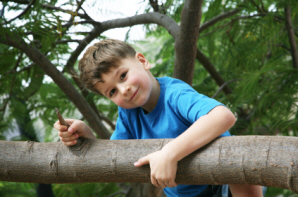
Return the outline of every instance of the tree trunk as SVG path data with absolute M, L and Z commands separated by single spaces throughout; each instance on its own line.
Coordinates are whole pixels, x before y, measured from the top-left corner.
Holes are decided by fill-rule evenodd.
M 181 15 L 181 25 L 180 30 L 175 42 L 175 57 L 173 77 L 177 78 L 182 80 L 190 85 L 192 85 L 193 76 L 195 63 L 198 35 L 199 35 L 199 30 L 202 13 L 201 9 L 203 0 L 186 0 Z
M 95 140 L 85 139 L 80 147 L 75 146 L 71 147 L 67 147 L 60 142 L 46 143 L 20 142 L 0 141 L 0 181 L 26 182 L 57 183 L 109 182 L 150 183 L 150 169 L 148 164 L 140 168 L 134 167 L 133 163 L 142 157 L 161 148 L 172 139 L 127 140 L 118 140 L 114 141 L 106 140 Z M 178 168 L 176 180 L 177 184 L 244 184 L 259 185 L 289 189 L 298 194 L 298 137 L 264 136 L 237 136 L 235 137 L 228 137 L 218 138 L 208 145 L 198 150 L 186 157 L 178 163 Z

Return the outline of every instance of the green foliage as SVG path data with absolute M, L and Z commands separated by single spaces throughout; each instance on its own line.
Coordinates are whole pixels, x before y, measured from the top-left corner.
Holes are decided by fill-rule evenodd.
M 298 70 L 293 68 L 291 52 L 288 35 L 285 26 L 284 6 L 285 2 L 289 3 L 292 11 L 292 20 L 297 42 L 297 17 L 298 1 L 269 0 L 255 1 L 215 0 L 208 0 L 203 3 L 201 25 L 221 14 L 237 8 L 239 13 L 219 21 L 201 32 L 197 44 L 200 51 L 205 54 L 225 81 L 230 81 L 229 86 L 232 90 L 233 94 L 225 95 L 222 90 L 215 98 L 230 108 L 238 116 L 237 124 L 230 130 L 233 135 L 285 135 L 298 136 Z M 57 107 L 64 116 L 68 118 L 84 119 L 67 97 L 49 77 L 22 52 L 16 48 L 0 44 L 0 140 L 32 140 L 44 142 L 57 141 L 58 137 L 52 126 L 57 120 L 54 108 Z M 75 49 L 77 44 L 66 42 L 60 42 L 74 39 L 82 39 L 86 33 L 80 31 L 92 31 L 92 25 L 88 24 L 79 25 L 75 11 L 71 14 L 43 7 L 45 4 L 69 10 L 77 6 L 75 1 L 64 2 L 62 6 L 60 1 L 54 0 L 38 1 L 23 15 L 19 18 L 1 26 L 1 35 L 8 34 L 14 37 L 13 31 L 27 43 L 41 51 L 73 85 L 77 87 L 67 70 L 66 65 L 70 55 Z M 172 76 L 174 67 L 175 53 L 175 41 L 165 29 L 155 24 L 148 24 L 143 26 L 146 32 L 146 38 L 132 43 L 138 51 L 143 53 L 153 66 L 152 72 L 155 77 Z M 106 196 L 118 191 L 116 184 L 94 184 L 74 184 L 52 185 L 55 196 Z M 211 97 L 218 91 L 219 87 L 199 61 L 195 63 L 193 86 L 197 91 Z M 0 196 L 36 196 L 36 184 L 0 182 Z M 100 112 L 115 124 L 117 116 L 117 106 L 101 96 L 89 92 L 85 99 L 90 103 L 94 102 Z M 185 2 L 181 0 L 165 0 L 159 3 L 159 10 L 175 20 L 179 25 L 181 21 L 181 12 Z M 274 188 L 269 188 L 266 196 L 294 196 L 290 191 Z M 27 5 L 8 2 L 1 2 L 6 5 L 7 11 L 23 11 Z M 134 40 L 132 31 L 128 31 L 125 40 Z M 145 12 L 153 12 L 151 5 L 146 1 Z M 0 23 L 5 23 L 4 18 L 0 18 Z M 107 37 L 102 35 L 97 39 L 103 39 Z M 77 72 L 77 62 L 74 67 Z M 75 33 L 70 32 L 76 32 L 78 37 L 74 37 Z M 78 32 L 76 27 L 81 27 Z
M 286 190 L 279 188 L 270 187 L 266 189 L 268 190 L 267 191 L 265 197 L 280 197 L 278 196 L 287 197 L 298 197 L 298 195 L 293 193 L 292 191 Z
M 56 197 L 60 197 L 79 196 L 86 196 L 95 197 L 99 196 L 106 197 L 118 191 L 119 191 L 119 189 L 115 183 L 85 183 L 83 184 L 54 184 L 53 187 L 53 191 Z M 122 197 L 121 193 L 118 195 L 114 195 L 117 197 Z
M 24 197 L 22 196 L 31 197 L 36 197 L 36 184 L 30 183 L 24 183 L 6 182 L 0 182 L 0 196 L 5 197 Z
M 99 197 L 97 196 L 104 197 L 109 197 L 112 193 L 116 197 L 122 197 L 124 196 L 120 191 L 118 195 L 115 193 L 119 191 L 119 189 L 115 183 L 86 183 L 82 184 L 53 184 L 52 187 L 55 197 L 73 197 L 78 196 Z M 24 197 L 22 196 L 30 197 L 37 197 L 36 189 L 39 184 L 29 183 L 25 183 L 5 182 L 0 182 L 0 197 Z
M 222 92 L 215 98 L 222 102 L 238 114 L 238 118 L 237 125 L 230 131 L 234 134 L 281 135 L 296 135 L 298 130 L 297 109 L 298 70 L 293 68 L 288 35 L 284 27 L 284 5 L 283 1 L 262 1 L 263 4 L 254 5 L 251 3 L 236 3 L 236 1 L 227 1 L 213 0 L 204 2 L 202 9 L 205 11 L 202 16 L 202 24 L 222 13 L 236 8 L 241 9 L 239 13 L 233 16 L 220 21 L 215 25 L 211 26 L 201 33 L 198 42 L 198 47 L 210 60 L 225 81 L 232 81 L 229 85 L 234 92 L 230 95 L 226 95 Z M 142 45 L 146 47 L 144 53 L 155 66 L 153 72 L 156 76 L 171 75 L 171 69 L 173 69 L 173 61 L 170 60 L 174 55 L 174 39 L 167 40 L 170 34 L 158 28 L 148 32 L 146 41 L 135 43 L 142 50 Z M 212 97 L 219 88 L 219 87 L 198 61 L 195 66 L 193 83 L 193 87 L 199 92 Z M 292 17 L 295 18 L 297 11 L 297 3 L 291 2 Z M 292 19 L 294 26 L 297 25 L 297 20 Z M 156 49 L 152 50 L 154 43 Z M 169 13 L 172 18 L 174 14 Z

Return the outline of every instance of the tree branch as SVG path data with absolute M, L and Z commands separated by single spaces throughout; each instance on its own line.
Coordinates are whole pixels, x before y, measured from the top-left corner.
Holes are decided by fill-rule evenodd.
M 19 18 L 25 14 L 35 2 L 37 0 L 32 0 L 29 4 L 24 11 L 14 18 L 10 20 L 5 22 L 2 24 L 0 24 L 0 26 L 11 22 L 18 18 Z
M 2 43 L 17 48 L 21 51 L 25 53 L 33 62 L 40 66 L 40 67 L 46 74 L 50 76 L 53 80 L 61 89 L 75 105 L 86 119 L 91 127 L 97 134 L 100 138 L 105 139 L 109 139 L 110 134 L 104 126 L 98 117 L 90 106 L 87 102 L 78 92 L 73 86 L 47 58 L 37 49 L 33 47 L 28 45 L 21 39 L 12 33 L 13 37 L 6 33 L 0 37 L 0 43 Z
M 196 57 L 200 62 L 203 66 L 208 72 L 213 79 L 214 79 L 218 86 L 220 86 L 220 87 L 225 84 L 225 82 L 223 78 L 221 76 L 217 71 L 216 69 L 210 60 L 198 49 L 197 48 L 197 52 Z M 226 84 L 223 88 L 223 92 L 226 94 L 231 94 L 233 92 L 231 88 L 227 85 Z
M 254 1 L 255 0 L 249 0 L 253 6 L 255 6 L 259 13 L 262 13 L 263 12 L 260 8 Z
M 137 168 L 133 164 L 138 159 L 152 152 L 157 151 L 173 139 L 126 140 L 98 140 L 84 139 L 80 147 L 75 148 L 66 146 L 59 142 L 44 143 L 22 142 L 0 141 L 0 181 L 7 181 L 19 182 L 66 183 L 105 182 L 111 182 L 150 183 L 150 167 L 147 165 Z M 237 184 L 260 185 L 271 187 L 277 187 L 291 190 L 298 194 L 298 151 L 297 149 L 298 137 L 271 136 L 234 136 L 218 138 L 212 142 L 179 161 L 176 179 L 177 184 Z
M 158 0 L 149 0 L 149 2 L 152 7 L 154 11 L 155 12 L 159 12 Z
M 232 10 L 228 12 L 221 14 L 211 19 L 200 26 L 200 28 L 199 33 L 203 32 L 205 30 L 218 22 L 223 20 L 238 13 L 241 10 L 237 9 L 233 9 L 235 10 Z
M 253 15 L 241 16 L 240 17 L 234 18 L 230 21 L 223 25 L 219 26 L 215 29 L 208 33 L 203 35 L 200 35 L 200 37 L 204 37 L 213 33 L 220 29 L 232 24 L 237 20 L 245 19 L 250 18 L 261 16 L 265 16 L 268 14 L 257 14 Z
M 66 10 L 61 8 L 46 4 L 42 4 L 42 8 L 43 7 L 47 9 L 61 11 L 61 12 L 69 14 L 73 16 L 78 16 L 85 19 L 90 20 L 90 17 L 86 14 L 82 14 L 77 12 L 79 11 L 74 12 L 71 10 Z
M 20 4 L 27 4 L 31 1 L 29 0 L 6 0 L 6 2 L 12 2 Z
M 291 13 L 290 6 L 287 4 L 286 4 L 284 9 L 285 11 L 285 15 L 286 27 L 288 34 L 290 44 L 291 48 L 291 52 L 293 61 L 293 67 L 297 69 L 298 69 L 298 54 L 296 42 L 295 36 L 291 19 Z
M 230 80 L 226 82 L 222 85 L 221 86 L 217 91 L 211 98 L 215 98 L 224 88 L 225 86 L 232 82 L 237 81 L 237 79 L 233 79 L 231 80 Z
M 201 8 L 203 0 L 186 0 L 181 15 L 181 24 L 179 34 L 175 42 L 175 56 L 174 67 L 173 78 L 177 78 L 182 80 L 192 86 L 193 74 L 194 68 L 196 55 L 197 43 L 199 32 L 200 23 L 202 12 Z
M 67 69 L 72 70 L 75 63 L 78 57 L 90 42 L 99 36 L 103 32 L 115 28 L 127 27 L 136 25 L 141 24 L 146 24 L 155 23 L 165 28 L 174 39 L 176 39 L 180 28 L 178 24 L 171 18 L 166 15 L 158 13 L 148 13 L 146 14 L 136 15 L 136 16 L 120 19 L 105 21 L 99 24 L 95 25 L 94 29 L 83 39 L 79 45 L 71 55 L 66 64 Z M 197 59 L 209 73 L 219 86 L 223 85 L 225 82 L 218 72 L 216 70 L 214 66 L 208 58 L 201 52 L 197 49 L 196 59 Z M 223 90 L 226 95 L 232 92 L 232 91 L 227 85 Z

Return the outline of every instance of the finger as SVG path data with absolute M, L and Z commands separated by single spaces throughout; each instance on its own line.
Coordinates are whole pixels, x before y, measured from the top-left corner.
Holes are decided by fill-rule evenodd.
M 134 163 L 134 166 L 139 167 L 140 167 L 146 164 L 149 164 L 150 159 L 149 161 L 149 156 L 146 156 L 142 158 L 138 160 L 138 161 Z
M 83 126 L 82 121 L 75 120 L 71 119 L 67 119 L 69 124 L 70 124 L 70 128 L 69 126 L 68 131 L 69 133 L 73 133 L 77 131 L 79 133 L 81 133 L 83 129 L 82 126 Z
M 68 138 L 72 136 L 73 135 L 75 134 L 63 131 L 59 131 L 58 134 L 60 137 L 64 138 Z
M 165 183 L 161 180 L 157 180 L 159 186 L 163 188 L 166 188 L 167 187 Z
M 73 140 L 73 141 L 68 142 L 64 142 L 63 141 L 64 145 L 71 146 L 76 144 L 77 142 L 77 140 Z
M 157 181 L 155 177 L 156 176 L 151 175 L 151 183 L 156 186 L 159 187 L 160 187 L 160 186 Z
M 78 134 L 74 134 L 74 135 L 69 136 L 71 137 L 63 137 L 59 138 L 61 139 L 61 141 L 65 142 L 69 142 L 77 139 L 79 136 Z
M 62 126 L 59 121 L 55 122 L 54 127 L 54 128 L 60 131 L 67 131 L 67 127 L 63 125 Z
M 177 187 L 177 183 L 174 181 L 169 181 L 168 183 L 168 187 Z

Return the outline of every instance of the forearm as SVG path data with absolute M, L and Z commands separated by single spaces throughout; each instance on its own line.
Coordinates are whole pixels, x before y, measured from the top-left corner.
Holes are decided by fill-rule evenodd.
M 96 137 L 89 126 L 88 125 L 85 131 L 85 135 L 83 137 L 87 138 L 96 139 L 98 139 Z
M 186 131 L 166 145 L 164 146 L 163 151 L 167 152 L 171 155 L 173 160 L 179 161 L 196 150 L 202 147 L 210 142 L 228 130 L 234 125 L 235 121 L 235 117 L 230 110 L 223 106 L 218 106 L 211 111 L 206 115 L 200 118 L 190 127 Z

